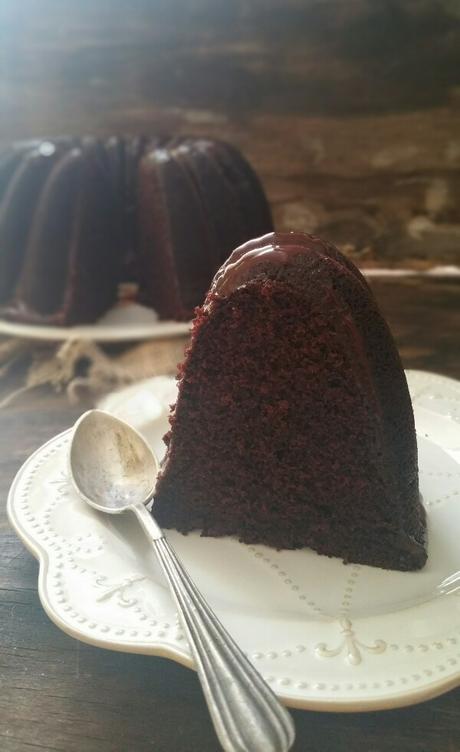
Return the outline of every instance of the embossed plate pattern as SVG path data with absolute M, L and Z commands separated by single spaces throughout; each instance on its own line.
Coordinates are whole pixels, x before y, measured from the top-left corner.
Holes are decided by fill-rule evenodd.
M 263 546 L 246 546 L 233 539 L 200 538 L 196 533 L 185 537 L 172 531 L 169 538 L 221 619 L 282 699 L 291 706 L 325 710 L 365 710 L 401 706 L 432 697 L 460 684 L 460 397 L 460 383 L 423 372 L 407 372 L 415 410 L 419 448 L 421 489 L 429 519 L 429 563 L 421 573 L 400 573 L 341 563 L 306 550 L 278 552 Z M 39 593 L 44 609 L 55 623 L 72 636 L 101 647 L 165 656 L 191 666 L 189 650 L 167 589 L 150 546 L 130 515 L 108 518 L 87 507 L 74 495 L 67 474 L 68 430 L 42 447 L 22 466 L 12 486 L 8 502 L 9 517 L 18 534 L 40 562 Z M 162 436 L 166 429 L 168 406 L 174 397 L 174 380 L 158 377 L 109 397 L 102 406 L 129 420 L 144 433 L 158 454 L 162 451 Z

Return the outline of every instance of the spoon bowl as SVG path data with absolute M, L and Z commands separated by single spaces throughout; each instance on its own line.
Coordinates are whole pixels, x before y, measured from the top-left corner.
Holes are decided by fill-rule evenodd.
M 80 496 L 89 504 L 100 511 L 116 514 L 138 505 L 143 505 L 152 499 L 158 470 L 158 463 L 151 449 L 141 435 L 134 429 L 110 414 L 100 410 L 90 410 L 81 416 L 75 425 L 69 460 L 72 481 Z

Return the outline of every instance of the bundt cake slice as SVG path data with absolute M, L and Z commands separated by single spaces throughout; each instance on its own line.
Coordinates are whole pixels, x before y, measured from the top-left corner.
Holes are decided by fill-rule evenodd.
M 165 438 L 167 451 L 156 488 L 154 514 L 162 526 L 186 532 L 199 528 L 205 536 L 233 535 L 248 543 L 262 543 L 281 549 L 310 547 L 322 554 L 389 569 L 417 570 L 426 562 L 424 511 L 419 499 L 416 439 L 412 410 L 405 377 L 393 339 L 363 276 L 338 250 L 318 238 L 301 233 L 267 234 L 238 248 L 220 269 L 193 324 L 192 342 L 180 371 L 178 399 L 170 417 L 171 429 Z

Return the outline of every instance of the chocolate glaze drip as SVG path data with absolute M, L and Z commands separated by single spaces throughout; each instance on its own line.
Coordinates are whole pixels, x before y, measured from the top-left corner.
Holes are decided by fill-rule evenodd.
M 235 250 L 216 275 L 211 288 L 211 292 L 219 296 L 226 297 L 247 279 L 249 272 L 258 264 L 265 263 L 282 265 L 295 262 L 296 257 L 313 252 L 324 252 L 324 242 L 314 236 L 296 232 L 281 233 L 277 232 L 272 232 L 242 245 Z

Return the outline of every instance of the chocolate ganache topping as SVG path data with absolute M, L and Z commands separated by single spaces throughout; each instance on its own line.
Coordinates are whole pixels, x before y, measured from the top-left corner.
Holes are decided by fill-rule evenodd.
M 295 258 L 315 250 L 323 256 L 324 242 L 314 236 L 298 232 L 271 232 L 256 239 L 249 241 L 235 249 L 229 258 L 217 273 L 212 283 L 211 292 L 221 297 L 226 297 L 247 279 L 253 268 L 261 263 L 283 265 L 295 262 Z

